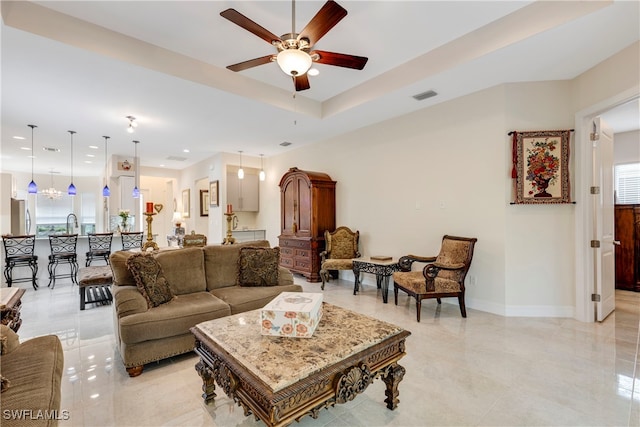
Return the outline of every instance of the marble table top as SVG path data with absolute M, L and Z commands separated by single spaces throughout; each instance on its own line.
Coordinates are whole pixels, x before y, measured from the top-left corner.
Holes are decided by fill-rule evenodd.
M 312 338 L 297 338 L 266 336 L 261 334 L 260 309 L 197 324 L 195 328 L 206 335 L 216 346 L 231 354 L 234 358 L 275 392 L 280 390 L 326 367 L 334 364 L 404 331 L 398 326 L 327 303 L 323 303 L 323 316 Z

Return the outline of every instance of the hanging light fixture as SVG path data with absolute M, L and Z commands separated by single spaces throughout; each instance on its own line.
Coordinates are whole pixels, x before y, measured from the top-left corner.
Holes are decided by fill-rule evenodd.
M 49 199 L 53 200 L 61 198 L 63 193 L 59 190 L 55 189 L 53 181 L 53 172 L 54 174 L 53 168 L 50 172 L 51 176 L 51 186 L 41 191 L 40 195 L 41 194 L 48 198 Z
M 134 116 L 129 116 L 131 115 L 125 117 L 129 120 L 129 124 L 127 128 L 127 132 L 129 133 L 133 133 L 135 129 L 138 125 Z
M 240 179 L 244 179 L 244 171 L 242 167 L 242 152 L 244 152 L 240 150 L 239 152 L 240 154 L 240 167 L 238 170 L 238 178 Z
M 134 167 L 135 185 L 132 194 L 133 198 L 137 198 L 136 199 L 140 197 L 140 191 L 137 185 L 138 181 L 138 168 L 140 163 L 137 156 L 137 146 L 140 142 L 136 140 L 134 140 L 135 147 L 134 162 Z
M 108 186 L 107 167 L 108 162 L 107 151 L 107 145 L 108 139 L 111 137 L 107 136 L 103 136 L 104 139 L 105 137 L 105 167 L 104 171 L 105 175 L 105 185 L 102 191 L 103 198 L 104 197 L 109 197 L 110 195 L 110 190 Z
M 71 158 L 70 156 L 71 164 L 71 182 L 69 186 L 68 187 L 68 195 L 73 196 L 77 195 L 76 194 L 76 188 L 74 184 L 73 183 L 73 136 L 76 132 L 72 130 L 69 130 L 71 140 L 70 143 L 71 150 L 70 148 Z
M 265 181 L 266 177 L 266 175 L 263 169 L 263 154 L 260 154 L 261 162 L 261 169 L 259 173 L 259 180 L 261 181 Z
M 33 179 L 34 161 L 34 139 L 33 135 L 34 129 L 38 126 L 30 124 L 27 126 L 31 128 L 32 137 L 31 140 L 31 177 L 32 177 L 31 181 L 28 185 L 28 193 L 32 194 L 36 194 L 37 192 L 37 186 Z

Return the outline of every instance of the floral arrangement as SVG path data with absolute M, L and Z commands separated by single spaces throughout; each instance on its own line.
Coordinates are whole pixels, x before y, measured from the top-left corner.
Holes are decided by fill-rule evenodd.
M 533 194 L 535 189 L 539 194 L 544 193 L 547 187 L 554 184 L 557 180 L 560 161 L 558 157 L 553 152 L 556 148 L 556 142 L 552 141 L 550 143 L 548 137 L 543 141 L 536 141 L 532 143 L 533 148 L 527 148 L 527 174 L 526 179 L 531 182 L 532 190 L 529 191 L 529 195 Z
M 120 210 L 118 214 L 122 219 L 122 223 L 125 224 L 126 224 L 128 219 L 130 215 L 130 210 L 126 209 L 127 210 Z

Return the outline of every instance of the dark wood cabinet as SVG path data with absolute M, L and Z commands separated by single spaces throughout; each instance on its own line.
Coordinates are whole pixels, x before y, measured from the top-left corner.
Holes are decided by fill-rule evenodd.
M 615 247 L 615 270 L 616 289 L 630 290 L 640 292 L 640 205 L 636 204 L 634 205 L 615 205 L 615 240 L 621 243 Z
M 324 249 L 324 230 L 335 230 L 335 182 L 325 173 L 305 171 L 293 167 L 282 177 L 279 185 L 281 189 L 281 233 L 279 237 L 279 244 L 281 251 L 281 259 L 280 264 L 291 271 L 305 276 L 309 282 L 320 282 L 320 254 Z

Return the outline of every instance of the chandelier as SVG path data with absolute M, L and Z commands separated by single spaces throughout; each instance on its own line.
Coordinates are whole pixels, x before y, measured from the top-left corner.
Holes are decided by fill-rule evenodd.
M 38 193 L 52 200 L 60 199 L 62 197 L 63 193 L 55 188 L 53 182 L 53 171 L 50 172 L 51 176 L 51 186 L 48 188 L 44 189 Z

